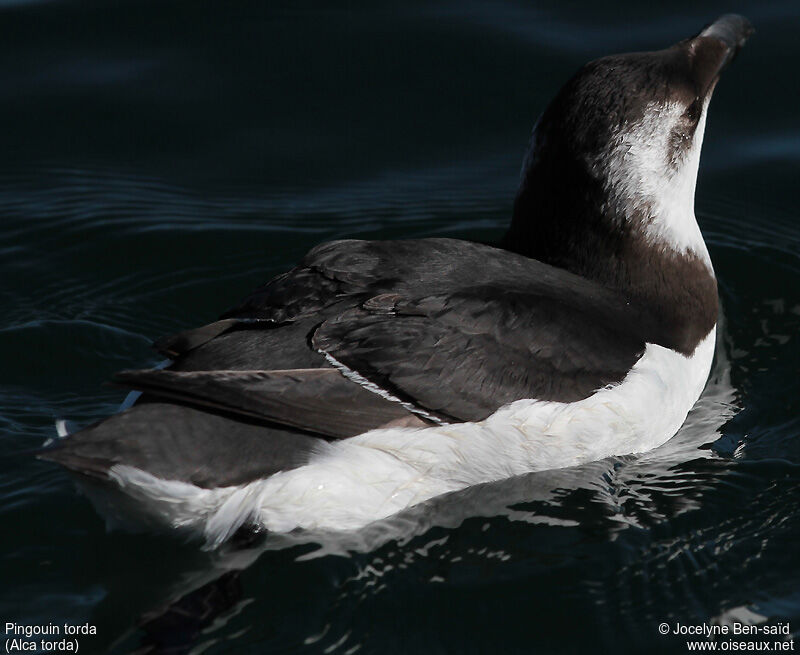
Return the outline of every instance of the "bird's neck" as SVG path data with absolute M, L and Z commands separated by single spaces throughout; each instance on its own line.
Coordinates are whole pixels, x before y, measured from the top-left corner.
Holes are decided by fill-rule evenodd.
M 694 216 L 692 180 L 691 202 L 633 202 L 614 196 L 583 167 L 577 166 L 572 170 L 542 166 L 538 161 L 529 163 L 515 203 L 512 222 L 502 244 L 505 248 L 593 280 L 606 287 L 619 291 L 632 303 L 648 312 L 664 330 L 653 341 L 688 355 L 715 325 L 718 311 L 716 282 L 708 253 Z M 687 180 L 676 179 L 668 181 L 681 195 L 664 194 L 665 198 L 685 198 Z

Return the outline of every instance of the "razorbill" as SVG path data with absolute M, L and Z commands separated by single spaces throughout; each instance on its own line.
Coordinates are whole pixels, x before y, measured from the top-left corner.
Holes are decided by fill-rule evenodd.
M 271 531 L 354 529 L 432 497 L 478 483 L 652 449 L 674 436 L 705 385 L 712 361 L 718 309 L 717 286 L 710 258 L 694 215 L 694 192 L 708 104 L 719 75 L 753 31 L 746 18 L 726 14 L 692 37 L 663 50 L 603 57 L 582 67 L 557 94 L 535 126 L 509 228 L 500 247 L 444 238 L 397 241 L 338 241 L 317 246 L 293 269 L 269 281 L 214 323 L 158 341 L 155 346 L 172 360 L 167 368 L 120 372 L 115 381 L 145 393 L 132 407 L 62 439 L 41 455 L 92 481 L 93 497 L 107 514 L 135 512 L 139 521 L 200 534 L 210 544 L 221 543 L 245 523 Z

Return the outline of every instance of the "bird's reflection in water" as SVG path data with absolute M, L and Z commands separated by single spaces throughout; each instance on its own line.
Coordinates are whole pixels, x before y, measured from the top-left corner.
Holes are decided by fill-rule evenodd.
M 142 647 L 136 652 L 144 654 L 151 653 L 178 655 L 188 652 L 201 636 L 203 632 L 216 621 L 236 608 L 242 600 L 241 571 L 229 571 L 210 582 L 186 594 L 163 608 L 146 613 L 139 619 L 139 627 L 143 632 Z

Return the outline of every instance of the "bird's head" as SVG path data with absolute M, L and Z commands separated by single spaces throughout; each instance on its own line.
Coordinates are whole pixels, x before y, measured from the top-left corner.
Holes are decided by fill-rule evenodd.
M 505 245 L 521 252 L 592 277 L 602 277 L 597 261 L 623 257 L 622 251 L 633 242 L 662 251 L 688 253 L 711 265 L 694 214 L 694 193 L 709 101 L 720 75 L 753 31 L 748 21 L 739 15 L 724 15 L 692 37 L 663 50 L 607 56 L 585 65 L 564 85 L 536 123 Z

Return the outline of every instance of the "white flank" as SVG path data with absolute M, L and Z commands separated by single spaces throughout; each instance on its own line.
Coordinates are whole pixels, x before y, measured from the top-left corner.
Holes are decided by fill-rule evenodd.
M 210 546 L 221 543 L 245 522 L 253 522 L 271 531 L 285 532 L 298 528 L 332 530 L 353 530 L 443 493 L 528 472 L 573 466 L 600 459 L 648 451 L 664 443 L 678 430 L 706 383 L 714 353 L 715 328 L 700 344 L 690 358 L 651 343 L 621 384 L 600 390 L 587 399 L 573 403 L 521 400 L 504 407 L 482 422 L 435 426 L 422 429 L 397 428 L 374 430 L 349 439 L 330 442 L 306 465 L 239 487 L 203 489 L 187 483 L 163 480 L 129 466 L 115 465 L 109 472 L 125 493 L 139 501 L 152 519 L 174 528 L 186 528 L 203 535 Z

